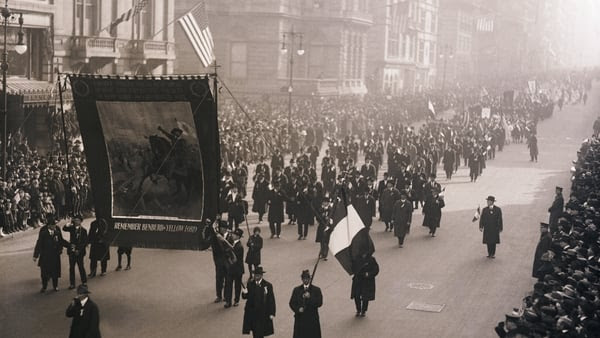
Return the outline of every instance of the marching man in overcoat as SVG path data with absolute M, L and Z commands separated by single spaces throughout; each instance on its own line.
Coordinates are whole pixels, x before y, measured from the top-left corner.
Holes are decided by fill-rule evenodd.
M 61 275 L 61 261 L 60 256 L 64 246 L 68 246 L 68 242 L 63 239 L 62 234 L 59 228 L 57 228 L 54 217 L 49 217 L 47 222 L 48 224 L 40 229 L 39 236 L 35 246 L 33 258 L 34 262 L 39 258 L 38 265 L 41 270 L 42 289 L 39 291 L 43 293 L 46 291 L 49 279 L 52 279 L 54 291 L 58 291 L 58 279 Z
M 494 205 L 495 201 L 495 196 L 488 196 L 486 200 L 488 205 L 482 211 L 479 224 L 479 228 L 483 233 L 483 244 L 487 244 L 488 258 L 495 258 L 496 244 L 500 244 L 500 233 L 503 229 L 502 213 L 500 208 Z
M 275 299 L 272 284 L 263 279 L 264 270 L 260 266 L 255 269 L 253 276 L 253 280 L 248 281 L 247 286 L 242 291 L 242 298 L 247 299 L 244 311 L 243 330 L 243 334 L 250 334 L 251 331 L 254 338 L 260 338 L 274 334 L 274 330 L 273 321 L 275 317 L 276 309 Z
M 309 270 L 304 270 L 301 275 L 302 285 L 298 286 L 294 288 L 289 302 L 290 307 L 294 313 L 295 320 L 293 338 L 320 338 L 321 334 L 318 308 L 322 306 L 323 300 L 321 289 L 311 283 L 311 276 Z

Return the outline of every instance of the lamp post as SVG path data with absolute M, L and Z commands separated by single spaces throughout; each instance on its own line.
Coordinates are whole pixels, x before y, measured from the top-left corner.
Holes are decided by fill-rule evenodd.
M 2 73 L 2 88 L 3 94 L 2 117 L 3 134 L 2 145 L 2 177 L 3 181 L 6 181 L 7 169 L 7 149 L 8 137 L 7 118 L 8 112 L 7 101 L 8 97 L 7 90 L 7 75 L 9 66 L 8 61 L 8 56 L 7 39 L 9 22 L 14 22 L 16 13 L 12 13 L 8 6 L 8 0 L 5 0 L 5 6 L 2 8 L 0 13 L 3 19 L 4 37 L 2 59 L 0 66 Z M 27 47 L 23 41 L 23 25 L 24 21 L 22 13 L 18 13 L 19 15 L 18 19 L 19 29 L 17 36 L 18 40 L 14 50 L 19 54 L 23 54 L 27 51 Z
M 447 65 L 448 59 L 452 59 L 454 57 L 452 47 L 448 45 L 445 45 L 442 50 L 442 53 L 440 53 L 439 57 L 444 60 L 443 72 L 443 76 L 441 90 L 443 95 L 444 93 L 446 78 Z
M 289 45 L 290 52 L 288 57 L 289 61 L 289 74 L 288 97 L 288 123 L 287 128 L 288 140 L 290 140 L 291 132 L 291 126 L 292 104 L 293 83 L 293 79 L 294 49 L 294 43 L 297 36 L 299 39 L 299 45 L 296 53 L 300 56 L 304 55 L 304 50 L 302 44 L 303 33 L 294 31 L 294 27 L 292 25 L 291 31 L 283 33 L 283 40 L 281 49 L 281 53 L 284 54 L 288 53 L 288 48 L 286 46 L 286 39 L 289 35 L 290 40 Z

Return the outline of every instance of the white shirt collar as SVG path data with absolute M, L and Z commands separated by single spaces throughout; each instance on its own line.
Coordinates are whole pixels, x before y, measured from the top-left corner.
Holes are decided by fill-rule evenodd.
M 90 297 L 85 297 L 84 299 L 80 301 L 81 305 L 81 307 L 84 307 L 87 302 L 89 298 Z

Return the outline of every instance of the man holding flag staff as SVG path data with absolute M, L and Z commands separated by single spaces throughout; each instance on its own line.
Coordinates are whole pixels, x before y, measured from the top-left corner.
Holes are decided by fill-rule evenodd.
M 295 320 L 293 338 L 320 338 L 321 334 L 318 308 L 322 306 L 323 302 L 322 292 L 320 288 L 312 284 L 312 279 L 309 270 L 303 270 L 301 275 L 302 285 L 298 286 L 294 288 L 289 302 L 290 307 L 294 313 Z

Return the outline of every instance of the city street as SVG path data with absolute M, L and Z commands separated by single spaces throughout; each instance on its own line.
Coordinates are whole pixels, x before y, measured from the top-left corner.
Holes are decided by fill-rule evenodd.
M 492 160 L 476 183 L 470 183 L 467 168 L 462 166 L 450 182 L 443 179 L 443 170 L 438 170 L 439 181 L 446 190 L 441 227 L 435 238 L 429 237 L 427 228 L 421 227 L 421 210 L 415 210 L 411 232 L 402 248 L 398 248 L 396 238 L 377 220 L 370 231 L 376 246 L 375 256 L 380 264 L 376 298 L 370 305 L 366 318 L 355 318 L 354 303 L 350 298 L 351 279 L 333 257 L 319 264 L 314 281 L 323 290 L 324 304 L 320 311 L 323 337 L 495 337 L 494 326 L 534 288 L 531 269 L 535 247 L 539 236 L 539 222 L 548 220 L 547 208 L 552 203 L 555 185 L 563 186 L 565 199 L 569 196 L 571 163 L 584 138 L 592 135 L 592 125 L 600 109 L 600 84 L 596 82 L 587 105 L 568 105 L 538 125 L 539 163 L 530 162 L 526 144 L 510 144 Z M 104 337 L 241 337 L 244 300 L 238 308 L 223 309 L 223 303 L 214 304 L 214 268 L 211 252 L 133 249 L 132 270 L 115 272 L 117 256 L 116 248 L 112 248 L 108 274 L 88 281 L 91 297 L 100 309 L 100 329 Z M 65 337 L 69 333 L 70 319 L 65 317 L 65 309 L 76 293 L 68 288 L 68 263 L 66 253 L 62 257 L 62 277 L 59 282 L 60 291 L 40 294 L 39 267 L 31 260 L 38 230 L 32 230 L 0 241 L 0 264 L 2 271 L 0 282 L 0 337 Z M 268 227 L 263 223 L 262 265 L 266 271 L 264 278 L 273 284 L 277 305 L 277 315 L 274 321 L 275 337 L 292 337 L 294 318 L 288 304 L 292 289 L 301 283 L 300 274 L 303 269 L 313 269 L 320 247 L 314 242 L 316 227 L 310 227 L 308 241 L 297 241 L 296 226 L 284 224 L 282 239 L 269 239 Z M 478 205 L 484 208 L 487 195 L 494 195 L 503 212 L 504 228 L 495 259 L 489 259 L 477 223 L 470 222 Z M 406 308 L 412 302 L 444 305 L 441 312 L 414 311 Z M 254 214 L 250 219 L 251 229 L 257 222 Z

